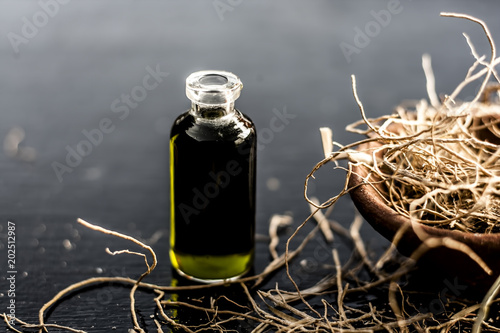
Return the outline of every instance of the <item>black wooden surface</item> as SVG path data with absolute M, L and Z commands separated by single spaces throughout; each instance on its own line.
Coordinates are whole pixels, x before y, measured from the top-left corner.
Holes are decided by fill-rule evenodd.
M 128 255 L 108 256 L 103 250 L 138 249 L 125 241 L 87 229 L 75 223 L 78 217 L 143 240 L 155 249 L 160 264 L 146 281 L 164 285 L 172 284 L 173 279 L 168 257 L 169 215 L 168 136 L 173 119 L 190 106 L 184 94 L 184 78 L 193 71 L 210 68 L 229 70 L 240 76 L 245 86 L 236 106 L 252 118 L 262 135 L 258 158 L 257 231 L 259 238 L 254 272 L 259 273 L 270 260 L 266 238 L 269 218 L 276 213 L 293 212 L 294 226 L 281 234 L 284 240 L 310 211 L 302 195 L 305 176 L 322 156 L 318 127 L 331 126 L 336 141 L 345 144 L 360 138 L 344 131 L 345 126 L 361 117 L 351 95 L 350 74 L 357 74 L 359 94 L 370 117 L 389 113 L 400 101 L 427 97 L 420 56 L 426 52 L 432 56 L 438 92 L 450 93 L 462 79 L 473 60 L 461 32 L 469 33 L 481 54 L 489 54 L 488 46 L 479 26 L 469 21 L 438 17 L 441 11 L 465 12 L 485 20 L 496 39 L 500 39 L 499 3 L 492 1 L 281 1 L 270 3 L 263 1 L 189 1 L 73 1 L 66 3 L 43 1 L 3 1 L 0 5 L 0 140 L 4 139 L 13 128 L 20 127 L 26 132 L 20 148 L 31 147 L 37 154 L 32 162 L 4 151 L 0 155 L 0 314 L 14 298 L 17 318 L 36 324 L 39 308 L 65 286 L 93 276 L 128 276 L 136 279 L 145 270 L 143 258 Z M 71 295 L 49 312 L 47 322 L 66 325 L 92 332 L 126 332 L 131 326 L 127 286 L 114 285 L 85 289 Z M 320 236 L 309 244 L 302 257 L 314 265 L 293 267 L 298 281 L 305 286 L 316 282 L 330 271 L 320 268 L 321 263 L 332 264 L 328 248 Z M 326 199 L 343 184 L 343 174 L 326 168 L 310 186 L 310 194 Z M 138 295 L 139 314 L 149 332 L 156 331 L 150 315 L 154 313 L 153 294 L 142 290 Z M 99 127 L 102 133 L 87 150 L 88 155 L 67 164 L 67 155 Z M 150 71 L 161 72 L 145 97 L 127 106 L 123 94 L 138 93 Z M 389 244 L 366 225 L 361 230 L 371 252 L 378 253 Z M 14 269 L 7 267 L 8 221 L 15 223 L 16 260 Z M 334 218 L 347 227 L 353 217 L 353 206 L 347 197 L 334 211 Z M 277 282 L 286 289 L 291 286 L 283 270 L 272 276 L 262 288 L 273 288 Z M 15 296 L 8 297 L 10 271 L 15 270 Z M 344 261 L 349 253 L 338 237 L 334 244 Z M 269 130 L 277 114 L 284 115 L 281 130 Z M 378 24 L 363 44 L 356 34 Z M 355 46 L 358 37 L 358 49 L 346 58 L 341 45 Z M 392 8 L 395 12 L 379 24 L 376 17 Z M 59 178 L 53 165 L 67 165 Z M 30 32 L 27 24 L 35 19 L 39 27 Z M 466 90 L 462 98 L 472 98 L 474 87 Z M 51 15 L 40 14 L 51 3 Z M 195 312 L 190 320 L 199 320 Z

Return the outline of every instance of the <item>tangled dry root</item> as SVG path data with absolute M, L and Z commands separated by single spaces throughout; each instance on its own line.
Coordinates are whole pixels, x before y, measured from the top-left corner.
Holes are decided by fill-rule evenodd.
M 368 169 L 377 181 L 384 183 L 386 191 L 383 196 L 391 207 L 414 222 L 475 233 L 500 233 L 500 105 L 497 98 L 490 100 L 491 93 L 499 89 L 498 76 L 494 68 L 500 61 L 496 56 L 495 46 L 488 29 L 483 22 L 465 15 L 443 14 L 444 16 L 463 17 L 478 23 L 482 26 L 490 42 L 492 55 L 490 62 L 485 62 L 483 57 L 478 56 L 474 47 L 466 35 L 467 41 L 476 60 L 469 70 L 465 79 L 452 94 L 439 101 L 434 89 L 434 77 L 430 64 L 430 57 L 424 54 L 423 65 L 427 78 L 427 86 L 430 104 L 425 99 L 409 105 L 399 105 L 393 114 L 373 119 L 367 118 L 362 104 L 356 92 L 356 79 L 352 76 L 354 96 L 362 113 L 362 119 L 348 126 L 348 131 L 363 135 L 368 138 L 346 146 L 331 141 L 331 131 L 322 128 L 325 157 L 313 170 L 306 180 L 305 199 L 320 209 L 334 204 L 339 197 L 349 190 L 346 186 L 339 195 L 331 198 L 321 205 L 316 204 L 307 197 L 307 182 L 320 167 L 329 162 L 336 162 L 347 159 L 351 164 L 362 165 Z M 471 102 L 459 102 L 455 100 L 462 89 L 467 85 L 484 77 L 478 93 Z M 370 142 L 377 142 L 366 150 L 360 150 L 355 148 Z M 495 84 L 489 82 L 492 75 L 496 80 Z M 336 151 L 331 151 L 334 146 L 341 147 Z M 484 66 L 479 71 L 477 66 Z

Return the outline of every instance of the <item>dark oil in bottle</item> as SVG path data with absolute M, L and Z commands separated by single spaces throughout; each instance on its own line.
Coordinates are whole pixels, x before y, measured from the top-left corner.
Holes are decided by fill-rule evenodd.
M 253 264 L 255 223 L 256 139 L 255 127 L 250 119 L 235 109 L 215 105 L 199 107 L 193 104 L 193 109 L 178 117 L 171 130 L 170 148 L 171 204 L 171 245 L 170 256 L 173 267 L 182 275 L 205 282 L 224 280 L 239 277 L 248 271 Z

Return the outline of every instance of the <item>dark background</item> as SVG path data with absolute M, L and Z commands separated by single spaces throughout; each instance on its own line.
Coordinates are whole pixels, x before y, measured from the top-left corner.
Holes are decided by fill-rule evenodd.
M 345 144 L 362 138 L 345 132 L 345 126 L 361 118 L 352 95 L 350 75 L 356 74 L 359 95 L 370 118 L 391 113 L 394 106 L 405 100 L 426 98 L 425 79 L 421 66 L 421 55 L 428 52 L 432 57 L 438 93 L 452 93 L 474 61 L 462 33 L 467 31 L 481 55 L 489 55 L 489 46 L 479 25 L 465 20 L 439 17 L 441 11 L 465 13 L 484 19 L 496 39 L 500 39 L 500 2 L 490 1 L 264 1 L 69 1 L 65 3 L 42 1 L 1 1 L 0 9 L 0 138 L 2 142 L 12 128 L 21 127 L 26 133 L 20 147 L 30 147 L 37 155 L 32 162 L 3 150 L 0 154 L 0 314 L 11 299 L 7 296 L 7 222 L 16 223 L 16 315 L 23 320 L 37 322 L 37 310 L 65 286 L 93 276 L 128 276 L 136 278 L 145 270 L 142 258 L 128 256 L 110 257 L 103 250 L 136 249 L 127 242 L 86 229 L 75 222 L 78 217 L 141 239 L 154 247 L 160 263 L 148 281 L 168 285 L 173 282 L 168 255 L 169 211 L 168 136 L 173 119 L 191 105 L 184 93 L 184 80 L 191 72 L 204 69 L 224 69 L 239 75 L 245 86 L 236 106 L 253 119 L 258 131 L 268 127 L 277 110 L 291 115 L 285 128 L 262 141 L 258 156 L 257 225 L 258 241 L 255 271 L 259 272 L 269 261 L 266 236 L 270 217 L 274 214 L 293 213 L 295 227 L 308 215 L 309 209 L 303 197 L 304 178 L 323 155 L 318 127 L 331 126 L 335 141 Z M 94 332 L 125 331 L 131 327 L 128 309 L 128 288 L 116 286 L 105 289 L 83 290 L 58 306 L 48 320 Z M 68 149 L 76 149 L 79 142 L 87 139 L 82 132 L 96 129 L 103 118 L 109 118 L 114 127 L 89 153 L 59 179 L 53 167 L 55 161 L 64 165 Z M 142 84 L 148 67 L 169 73 L 123 120 L 112 109 L 113 102 Z M 309 194 L 324 200 L 337 193 L 344 180 L 344 174 L 326 166 L 310 186 Z M 390 16 L 355 53 L 346 58 L 341 47 L 345 43 L 355 46 L 356 34 L 377 22 L 375 16 L 393 4 L 399 12 Z M 304 254 L 305 261 L 332 264 L 323 240 L 320 236 L 309 245 Z M 377 254 L 389 244 L 367 225 L 361 230 L 370 250 Z M 334 211 L 333 218 L 348 226 L 353 216 L 353 204 L 345 197 Z M 318 280 L 328 272 L 313 265 L 298 274 L 304 285 Z M 154 310 L 150 295 L 140 295 L 141 312 L 153 332 L 149 315 Z M 286 287 L 288 282 L 283 272 L 278 272 L 266 285 L 273 288 L 276 282 Z M 26 25 L 39 19 L 37 29 L 26 36 Z M 461 95 L 461 99 L 472 99 L 476 87 L 472 86 Z M 53 15 L 44 15 L 43 10 L 49 3 Z M 290 235 L 292 228 L 283 231 L 282 239 Z M 333 245 L 342 249 L 340 240 Z

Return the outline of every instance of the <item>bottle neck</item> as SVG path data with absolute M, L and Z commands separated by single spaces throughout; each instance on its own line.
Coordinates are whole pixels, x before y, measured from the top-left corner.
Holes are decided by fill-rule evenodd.
M 234 103 L 230 103 L 211 105 L 204 104 L 192 102 L 191 108 L 191 112 L 198 118 L 210 120 L 215 120 L 235 113 Z

